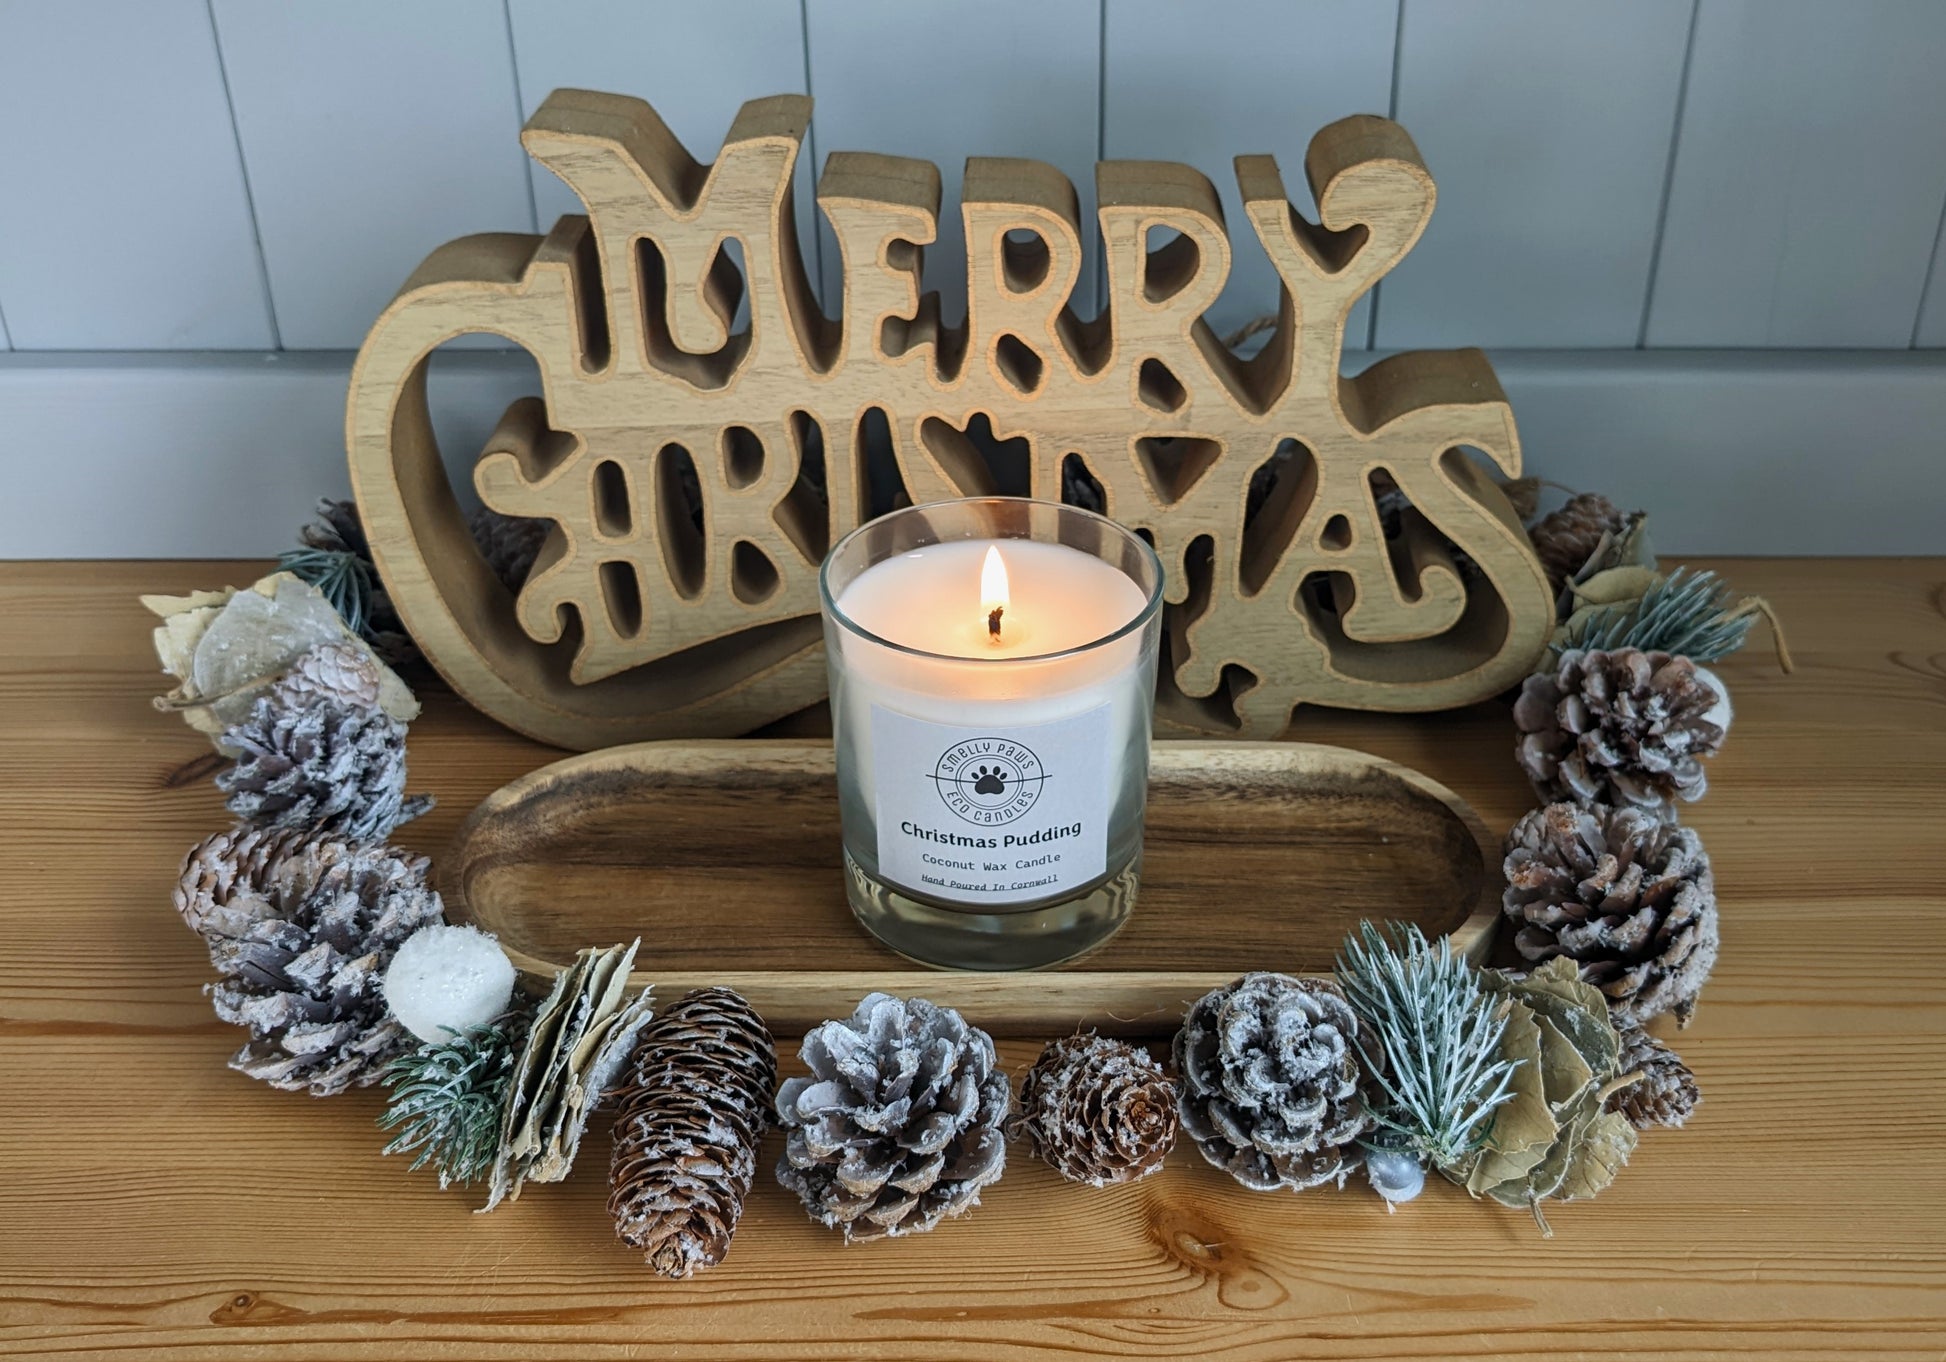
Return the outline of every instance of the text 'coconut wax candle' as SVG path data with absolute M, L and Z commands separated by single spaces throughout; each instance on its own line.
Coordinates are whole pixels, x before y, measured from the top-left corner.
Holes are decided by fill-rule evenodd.
M 822 596 L 849 900 L 862 925 L 892 948 L 923 963 L 970 969 L 1017 969 L 1056 963 L 1096 946 L 1122 925 L 1137 892 L 1162 597 L 1162 567 L 1145 541 L 1111 521 L 1075 507 L 1017 498 L 980 498 L 910 507 L 870 522 L 836 545 L 822 568 Z

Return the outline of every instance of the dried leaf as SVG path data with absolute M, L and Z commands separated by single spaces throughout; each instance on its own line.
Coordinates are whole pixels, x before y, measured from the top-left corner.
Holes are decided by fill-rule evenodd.
M 1593 1196 L 1611 1184 L 1636 1147 L 1639 1134 L 1626 1116 L 1617 1112 L 1601 1112 L 1590 1119 L 1574 1144 L 1571 1161 L 1556 1194 L 1563 1200 L 1583 1199 Z
M 1499 1053 L 1517 1064 L 1511 1083 L 1512 1098 L 1494 1113 L 1491 1131 L 1476 1157 L 1455 1171 L 1465 1173 L 1464 1184 L 1474 1196 L 1482 1195 L 1489 1187 L 1524 1178 L 1541 1161 L 1557 1136 L 1558 1126 L 1543 1091 L 1541 1057 L 1542 1036 L 1531 1011 L 1521 1003 L 1510 1001 Z
M 259 580 L 247 588 L 194 592 L 186 596 L 144 595 L 140 601 L 163 621 L 153 632 L 154 645 L 163 670 L 179 684 L 155 702 L 159 709 L 179 711 L 193 728 L 217 740 L 225 729 L 246 720 L 255 699 L 300 657 L 322 643 L 341 643 L 369 657 L 379 679 L 378 708 L 403 723 L 416 717 L 420 708 L 407 685 L 354 634 L 316 588 L 282 571 Z
M 1584 610 L 1638 601 L 1661 576 L 1652 566 L 1626 565 L 1601 571 L 1584 581 L 1571 583 L 1568 589 L 1575 606 L 1574 615 Z
M 591 1113 L 617 1075 L 642 1027 L 649 1021 L 650 990 L 644 989 L 631 1001 L 624 1000 L 639 940 L 627 946 L 582 950 L 573 964 L 556 975 L 554 987 L 542 1002 L 515 1068 L 501 1127 L 500 1147 L 490 1176 L 488 1203 L 481 1210 L 490 1210 L 506 1199 L 517 1199 L 525 1182 L 556 1182 L 568 1176 Z

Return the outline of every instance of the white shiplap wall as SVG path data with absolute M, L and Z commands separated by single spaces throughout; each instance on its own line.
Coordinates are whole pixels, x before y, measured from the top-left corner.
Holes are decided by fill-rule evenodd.
M 367 323 L 427 250 L 466 231 L 543 229 L 574 200 L 517 147 L 518 125 L 551 88 L 574 83 L 646 96 L 699 156 L 709 156 L 742 98 L 804 89 L 818 104 L 797 194 L 812 271 L 832 297 L 837 254 L 814 220 L 815 162 L 834 149 L 885 150 L 941 162 L 949 197 L 928 281 L 957 296 L 957 172 L 967 154 L 1030 155 L 1062 167 L 1089 208 L 1100 156 L 1186 160 L 1211 175 L 1237 217 L 1230 158 L 1271 150 L 1302 201 L 1302 149 L 1315 127 L 1351 111 L 1392 112 L 1415 134 L 1441 186 L 1428 235 L 1360 316 L 1353 335 L 1382 349 L 1484 343 L 1507 368 L 1535 470 L 1660 504 L 1674 476 L 1723 478 L 1759 500 L 1663 536 L 1672 549 L 1946 551 L 1946 536 L 1908 508 L 1945 502 L 1946 328 L 1946 0 L 902 0 L 0 0 L 0 350 L 0 404 L 24 508 L 0 521 L 0 555 L 256 552 L 282 542 L 292 510 L 343 483 L 335 426 L 320 422 Z M 1814 470 L 1834 444 L 1895 471 L 1834 542 Z M 229 490 L 147 513 L 143 531 L 67 511 L 101 488 L 194 487 L 223 477 Z M 1273 305 L 1270 268 L 1247 239 L 1212 321 L 1227 330 Z M 486 377 L 452 391 L 454 420 L 486 422 L 516 366 L 483 356 Z M 1816 419 L 1779 429 L 1779 391 L 1817 394 Z M 1707 360 L 1678 347 L 1734 347 Z M 1077 302 L 1094 307 L 1092 269 Z

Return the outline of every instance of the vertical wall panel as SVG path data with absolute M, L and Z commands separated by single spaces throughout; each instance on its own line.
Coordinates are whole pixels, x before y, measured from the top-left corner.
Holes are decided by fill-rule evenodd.
M 0 0 L 0 291 L 13 344 L 20 349 L 264 348 L 274 344 L 259 259 L 218 57 L 204 0 L 97 0 L 54 5 L 41 0 Z
M 1946 188 L 1946 5 L 1928 0 L 1707 0 L 1701 7 L 1647 339 L 1657 346 L 1906 346 L 1910 341 Z
M 214 10 L 282 343 L 292 349 L 358 347 L 370 323 L 427 253 L 448 239 L 477 231 L 533 231 L 533 217 L 518 134 L 520 119 L 503 10 L 489 0 L 336 0 L 320 5 L 261 4 L 259 0 L 214 0 Z
M 1928 286 L 1914 336 L 1914 345 L 1930 348 L 1946 347 L 1946 213 L 1943 213 L 1940 232 L 1936 239 Z
M 944 178 L 939 240 L 925 252 L 925 283 L 943 294 L 948 318 L 963 316 L 965 263 L 958 194 L 967 156 L 1029 157 L 1051 163 L 1073 180 L 1079 196 L 1086 256 L 1073 303 L 1086 316 L 1095 310 L 1095 269 L 1093 167 L 1099 153 L 1100 0 L 985 0 L 970 5 L 947 0 L 847 0 L 807 5 L 812 80 L 819 156 L 840 150 L 874 151 L 937 162 Z M 828 310 L 836 311 L 838 254 L 827 234 L 823 250 Z
M 802 12 L 795 0 L 509 0 L 524 116 L 530 115 L 553 89 L 572 86 L 646 98 L 694 158 L 712 161 L 740 106 L 749 99 L 806 91 Z M 811 279 L 816 282 L 813 148 L 806 142 L 794 183 L 799 230 Z M 562 214 L 583 212 L 581 202 L 548 169 L 529 161 L 543 231 Z
M 1422 242 L 1378 290 L 1378 345 L 1632 346 L 1638 341 L 1691 12 L 1691 0 L 1469 0 L 1404 0 L 1397 116 L 1415 138 L 1439 187 L 1438 205 Z
M 1178 0 L 1115 0 L 1106 10 L 1102 144 L 1107 158 L 1182 160 L 1208 175 L 1221 193 L 1234 251 L 1231 279 L 1209 318 L 1220 334 L 1276 309 L 1279 282 L 1241 210 L 1232 163 L 1239 154 L 1273 153 L 1296 203 L 1316 218 L 1302 169 L 1311 134 L 1350 113 L 1388 112 L 1396 30 L 1396 7 L 1373 0 L 1237 0 L 1208 8 L 1186 23 Z M 1365 348 L 1369 300 L 1360 304 L 1347 326 L 1347 348 Z

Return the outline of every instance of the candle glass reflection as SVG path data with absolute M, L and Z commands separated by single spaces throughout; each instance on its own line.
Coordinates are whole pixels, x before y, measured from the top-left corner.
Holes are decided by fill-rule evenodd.
M 1132 911 L 1140 879 L 1142 830 L 1162 602 L 1162 568 L 1151 548 L 1135 533 L 1081 508 L 1019 498 L 979 498 L 909 507 L 868 523 L 841 541 L 825 560 L 821 581 L 848 897 L 859 922 L 892 949 L 930 966 L 992 970 L 1040 967 L 1077 956 L 1111 937 Z

